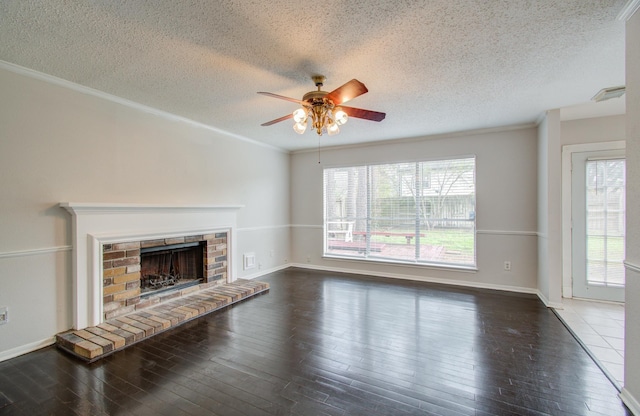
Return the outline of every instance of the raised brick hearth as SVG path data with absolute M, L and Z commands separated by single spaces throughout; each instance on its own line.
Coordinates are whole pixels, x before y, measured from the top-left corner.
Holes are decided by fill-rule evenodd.
M 99 325 L 79 330 L 73 330 L 57 335 L 56 343 L 59 348 L 89 362 L 94 361 L 162 332 L 188 321 L 251 297 L 268 290 L 269 284 L 262 282 L 239 279 L 232 283 L 214 286 L 138 311 L 107 320 Z

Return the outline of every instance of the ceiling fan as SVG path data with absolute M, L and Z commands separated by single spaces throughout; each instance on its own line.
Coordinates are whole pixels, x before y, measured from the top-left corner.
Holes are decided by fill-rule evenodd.
M 323 75 L 315 75 L 311 77 L 317 88 L 317 91 L 311 91 L 307 93 L 299 100 L 267 92 L 257 92 L 260 94 L 301 104 L 301 108 L 296 109 L 293 113 L 261 124 L 261 126 L 269 126 L 293 118 L 295 123 L 292 129 L 302 135 L 307 127 L 309 118 L 312 126 L 320 136 L 325 132 L 329 135 L 339 134 L 339 126 L 344 124 L 351 117 L 359 118 L 379 122 L 385 118 L 385 113 L 351 107 L 343 106 L 342 104 L 369 91 L 364 84 L 354 78 L 350 81 L 330 92 L 320 90 L 326 79 Z

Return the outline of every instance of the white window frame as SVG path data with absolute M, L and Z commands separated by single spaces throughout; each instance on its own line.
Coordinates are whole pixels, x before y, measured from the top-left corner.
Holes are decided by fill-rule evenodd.
M 476 177 L 476 158 L 474 154 L 470 156 L 461 156 L 439 159 L 421 160 L 408 162 L 376 163 L 361 165 L 326 167 L 323 172 L 323 257 L 329 258 L 388 263 L 398 263 L 402 264 L 433 267 L 476 270 L 477 264 L 477 251 L 476 244 L 477 240 L 476 217 L 477 206 L 476 201 L 477 192 Z M 472 179 L 472 190 L 468 195 L 471 199 L 471 211 L 474 215 L 469 215 L 465 218 L 454 218 L 442 217 L 441 221 L 461 221 L 469 223 L 473 236 L 472 261 L 457 262 L 453 261 L 439 261 L 430 259 L 420 258 L 419 246 L 414 260 L 384 256 L 372 255 L 370 244 L 372 233 L 368 224 L 365 233 L 366 246 L 360 254 L 349 254 L 337 253 L 329 248 L 328 231 L 342 221 L 349 224 L 348 228 L 349 242 L 353 242 L 354 229 L 353 225 L 356 220 L 365 221 L 369 224 L 376 219 L 372 217 L 371 182 L 370 176 L 373 168 L 379 166 L 415 164 L 416 175 L 425 175 L 424 168 L 426 164 L 433 162 L 460 161 L 473 158 Z M 353 169 L 366 169 L 367 174 L 366 185 L 367 200 L 366 204 L 366 218 L 328 218 L 327 209 L 327 174 L 328 170 Z M 420 180 L 416 177 L 413 185 L 422 198 L 422 192 L 432 190 L 433 180 L 433 172 L 429 172 L 429 186 L 418 190 Z M 422 236 L 421 231 L 423 224 L 421 218 L 416 224 L 416 233 L 415 242 Z M 401 177 L 404 174 L 398 165 L 398 173 Z M 416 207 L 416 218 L 419 218 L 419 208 Z M 332 238 L 341 233 L 340 232 L 332 234 Z M 398 197 L 403 196 L 400 188 Z M 356 234 L 363 235 L 362 231 Z

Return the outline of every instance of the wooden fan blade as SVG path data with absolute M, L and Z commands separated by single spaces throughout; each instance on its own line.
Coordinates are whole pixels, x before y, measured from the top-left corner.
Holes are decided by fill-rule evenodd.
M 264 123 L 260 125 L 262 126 L 269 126 L 288 119 L 290 119 L 294 116 L 292 114 L 289 114 L 287 115 Z
M 284 96 L 272 93 L 266 92 L 258 92 L 258 94 L 259 94 L 272 97 L 275 98 L 282 99 L 288 101 L 297 103 L 302 105 L 304 103 L 303 102 L 297 99 L 291 98 Z
M 353 117 L 358 118 L 379 122 L 386 118 L 386 114 L 385 113 L 369 110 L 351 107 L 341 106 L 342 109 L 346 112 L 349 117 Z
M 348 101 L 369 91 L 368 90 L 365 85 L 356 79 L 352 79 L 352 80 L 348 82 L 327 94 L 326 98 L 330 99 L 336 106 Z

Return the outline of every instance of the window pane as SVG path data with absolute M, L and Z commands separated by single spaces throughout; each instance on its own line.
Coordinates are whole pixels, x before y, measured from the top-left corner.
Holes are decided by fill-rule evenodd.
M 608 286 L 624 286 L 624 267 L 623 262 L 625 255 L 624 241 L 625 233 L 625 159 L 612 159 L 610 160 L 588 160 L 586 166 L 587 240 L 587 280 L 589 284 Z
M 420 214 L 424 224 L 423 229 L 425 243 L 431 250 L 431 257 L 421 258 L 428 261 L 441 261 L 445 263 L 475 265 L 475 158 L 465 159 L 422 162 L 422 175 L 429 180 L 429 188 L 423 187 L 424 193 L 422 198 Z
M 416 209 L 416 163 L 402 163 L 398 164 L 376 165 L 371 167 L 371 187 L 370 191 L 371 205 L 371 222 L 370 239 L 375 245 L 375 251 L 372 250 L 372 256 L 409 261 L 416 261 L 415 249 Z
M 366 246 L 359 237 L 358 231 L 366 231 L 366 214 L 367 171 L 366 167 L 349 167 L 351 168 L 327 169 L 324 172 L 325 229 L 326 253 L 351 256 L 365 256 Z
M 475 265 L 475 158 L 390 164 L 326 169 L 324 173 L 325 205 L 325 254 L 336 256 L 354 257 L 415 263 Z

